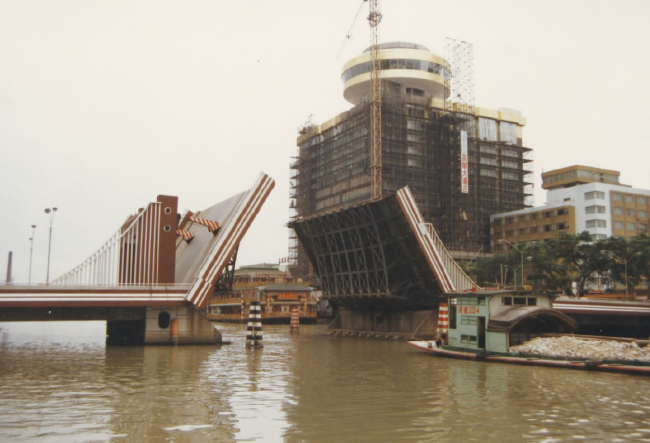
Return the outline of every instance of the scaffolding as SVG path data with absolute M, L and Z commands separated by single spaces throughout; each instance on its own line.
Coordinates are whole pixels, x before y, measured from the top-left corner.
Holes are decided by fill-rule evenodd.
M 382 195 L 390 195 L 405 186 L 409 187 L 426 222 L 431 223 L 452 255 L 457 252 L 459 256 L 490 250 L 489 218 L 491 214 L 510 211 L 532 206 L 532 150 L 523 146 L 521 138 L 503 140 L 496 125 L 496 137 L 482 137 L 474 103 L 472 45 L 452 40 L 449 44 L 451 64 L 441 73 L 451 92 L 451 97 L 443 101 L 434 99 L 423 91 L 383 80 L 381 84 L 381 129 Z M 319 126 L 310 121 L 299 128 L 298 151 L 291 166 L 290 203 L 292 221 L 313 216 L 371 199 L 371 161 L 370 157 L 371 101 L 367 98 L 350 110 Z M 308 259 L 295 233 L 290 229 L 289 262 L 294 276 L 310 280 L 314 274 Z M 468 188 L 466 193 L 461 191 L 461 130 L 467 133 Z

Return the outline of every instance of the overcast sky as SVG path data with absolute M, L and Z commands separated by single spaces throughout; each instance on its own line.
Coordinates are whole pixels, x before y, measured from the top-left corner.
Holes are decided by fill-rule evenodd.
M 276 261 L 287 254 L 288 185 L 290 157 L 296 155 L 296 129 L 310 117 L 318 124 L 352 107 L 342 98 L 341 65 L 370 45 L 365 4 L 348 40 L 344 39 L 361 5 L 361 0 L 181 1 L 0 0 L 0 280 L 5 280 L 8 251 L 13 251 L 14 282 L 28 281 L 31 225 L 35 224 L 32 282 L 46 281 L 49 220 L 43 209 L 58 206 L 53 225 L 51 279 L 63 274 L 92 254 L 117 230 L 126 217 L 161 194 L 179 196 L 179 209 L 200 210 L 248 188 L 261 170 L 275 179 L 277 186 L 240 247 L 238 265 Z M 541 171 L 577 164 L 620 170 L 622 183 L 650 190 L 649 154 L 646 130 L 650 100 L 649 1 L 481 1 L 381 0 L 380 42 L 399 40 L 419 43 L 442 55 L 445 36 L 467 41 L 474 45 L 476 105 L 491 108 L 507 107 L 521 110 L 528 120 L 523 145 L 534 148 L 536 205 L 545 203 L 540 177 Z

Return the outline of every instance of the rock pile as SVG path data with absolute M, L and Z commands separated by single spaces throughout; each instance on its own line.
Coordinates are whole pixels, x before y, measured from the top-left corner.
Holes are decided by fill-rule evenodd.
M 650 362 L 650 346 L 640 347 L 634 342 L 628 343 L 618 342 L 611 340 L 586 340 L 568 336 L 560 337 L 538 337 L 521 345 L 511 347 L 509 352 L 514 353 L 555 356 L 564 357 L 578 357 L 601 360 L 637 360 Z

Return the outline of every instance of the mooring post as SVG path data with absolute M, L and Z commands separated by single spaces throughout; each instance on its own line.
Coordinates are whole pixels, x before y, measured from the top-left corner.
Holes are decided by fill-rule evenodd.
M 297 306 L 292 306 L 291 314 L 290 327 L 290 333 L 299 333 L 299 307 Z
M 263 347 L 262 338 L 261 311 L 260 301 L 251 301 L 250 305 L 249 316 L 249 321 L 247 327 L 248 334 L 246 340 L 247 347 L 252 347 L 259 348 Z

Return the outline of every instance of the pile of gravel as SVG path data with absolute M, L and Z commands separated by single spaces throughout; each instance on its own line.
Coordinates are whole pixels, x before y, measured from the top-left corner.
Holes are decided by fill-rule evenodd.
M 555 356 L 562 357 L 577 357 L 600 360 L 636 360 L 650 362 L 650 346 L 640 347 L 634 342 L 628 343 L 618 342 L 611 340 L 586 340 L 568 336 L 560 337 L 538 337 L 521 345 L 511 347 L 509 352 L 514 353 Z

